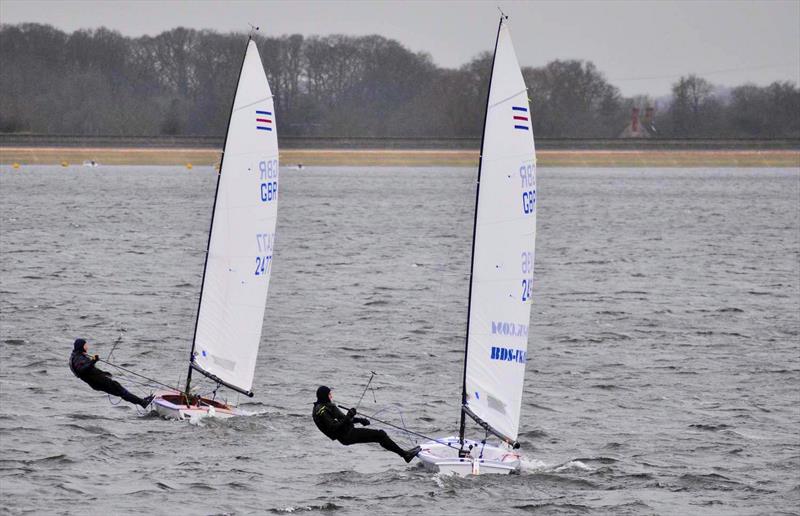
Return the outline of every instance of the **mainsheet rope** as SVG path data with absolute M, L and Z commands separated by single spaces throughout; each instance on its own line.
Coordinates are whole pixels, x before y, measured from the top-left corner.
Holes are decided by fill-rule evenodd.
M 159 381 L 141 374 L 135 372 L 122 366 L 107 361 L 103 359 L 98 359 L 97 362 L 102 362 L 125 372 L 147 380 L 152 383 L 173 390 L 180 392 L 180 389 L 163 383 Z
M 135 380 L 126 377 L 126 381 L 147 387 L 153 387 L 153 385 L 164 387 L 180 392 L 180 389 L 163 383 L 157 380 L 135 372 L 122 366 L 115 364 L 103 359 L 98 359 L 98 362 L 102 362 L 125 372 L 144 379 L 152 383 L 146 383 Z M 216 394 L 221 384 L 218 384 L 214 390 L 208 393 L 213 396 L 212 400 L 216 398 Z M 209 405 L 202 402 L 199 398 L 203 396 L 203 394 L 198 394 L 198 404 Z M 110 403 L 114 404 L 109 398 Z
M 384 412 L 387 412 L 391 409 L 395 409 L 394 410 L 400 418 L 401 425 L 403 426 L 403 430 L 407 432 L 407 426 L 404 419 L 404 415 L 399 405 L 395 404 L 387 405 L 374 412 L 371 416 L 364 416 L 370 419 L 372 416 L 376 416 Z M 408 435 L 407 437 L 409 441 L 416 445 L 418 444 L 418 440 L 412 436 Z
M 460 447 L 454 446 L 451 444 L 425 435 L 417 432 L 412 431 L 394 424 L 384 421 L 373 416 L 369 416 L 362 414 L 360 414 L 364 417 L 385 425 L 408 433 L 422 438 L 431 441 L 456 449 L 460 449 Z M 342 405 L 338 405 L 341 409 L 350 411 L 348 407 Z

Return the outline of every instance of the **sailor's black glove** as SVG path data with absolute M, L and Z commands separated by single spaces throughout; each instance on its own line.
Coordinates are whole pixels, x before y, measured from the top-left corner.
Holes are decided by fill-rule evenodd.
M 370 421 L 368 419 L 364 418 L 359 418 L 358 421 L 362 426 L 368 426 L 370 425 Z
M 97 361 L 99 360 L 99 355 L 95 354 L 94 356 L 93 354 L 92 360 L 96 362 Z
M 347 417 L 351 419 L 355 416 L 357 412 L 355 408 L 350 408 L 347 413 Z

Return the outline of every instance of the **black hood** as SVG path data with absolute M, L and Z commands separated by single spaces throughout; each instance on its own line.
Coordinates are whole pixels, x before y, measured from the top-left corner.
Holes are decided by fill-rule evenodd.
M 329 402 L 329 395 L 332 389 L 328 387 L 323 385 L 318 388 L 316 392 L 317 402 L 324 403 Z
M 73 352 L 83 352 L 83 347 L 86 343 L 85 339 L 79 338 L 74 341 L 73 350 Z

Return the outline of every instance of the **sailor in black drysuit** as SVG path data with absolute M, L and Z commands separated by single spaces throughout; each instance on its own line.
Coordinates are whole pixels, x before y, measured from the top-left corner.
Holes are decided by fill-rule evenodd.
M 359 423 L 364 426 L 370 425 L 369 419 L 356 417 L 356 408 L 351 408 L 345 415 L 333 402 L 333 395 L 330 388 L 325 386 L 320 386 L 316 392 L 317 400 L 314 404 L 312 415 L 314 421 L 319 430 L 332 440 L 337 440 L 342 444 L 347 446 L 362 443 L 378 443 L 385 449 L 400 455 L 408 464 L 419 452 L 421 448 L 417 447 L 407 450 L 403 450 L 392 440 L 384 430 L 378 430 L 359 428 L 354 428 L 354 423 Z
M 74 348 L 70 358 L 69 366 L 71 370 L 77 377 L 85 382 L 95 390 L 101 391 L 119 397 L 131 403 L 139 405 L 145 408 L 149 405 L 154 396 L 149 396 L 143 399 L 136 396 L 128 391 L 117 382 L 113 380 L 110 373 L 98 369 L 95 364 L 99 359 L 98 354 L 91 357 L 88 354 L 88 346 L 85 340 L 80 338 L 74 341 Z

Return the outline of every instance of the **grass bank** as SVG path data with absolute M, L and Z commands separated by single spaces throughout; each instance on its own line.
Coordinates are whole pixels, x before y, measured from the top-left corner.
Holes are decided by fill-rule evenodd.
M 727 149 L 723 150 L 674 149 L 664 150 L 649 149 L 643 150 L 551 150 L 537 151 L 538 165 L 544 167 L 800 167 L 800 150 Z M 197 148 L 132 148 L 84 147 L 5 147 L 0 147 L 0 164 L 9 165 L 16 163 L 22 166 L 32 164 L 79 164 L 91 160 L 107 165 L 176 165 L 209 166 L 219 162 L 220 150 Z M 364 166 L 477 166 L 479 152 L 472 150 L 396 149 L 286 149 L 281 151 L 281 163 L 285 165 Z

